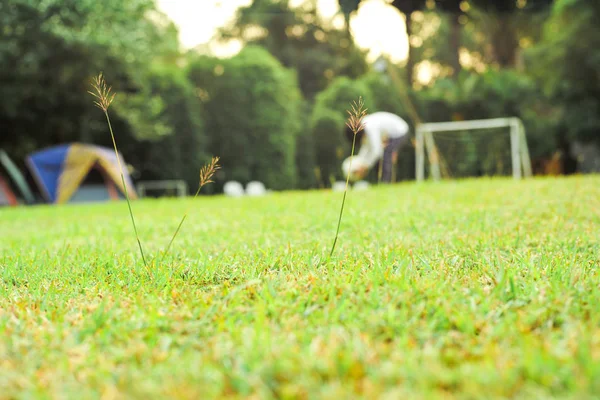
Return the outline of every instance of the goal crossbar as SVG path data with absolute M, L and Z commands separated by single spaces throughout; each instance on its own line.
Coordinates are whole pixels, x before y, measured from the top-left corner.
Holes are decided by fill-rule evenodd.
M 433 132 L 440 133 L 470 130 L 489 129 L 506 128 L 510 128 L 510 135 L 513 178 L 520 179 L 524 176 L 531 177 L 532 173 L 531 163 L 526 139 L 524 126 L 521 120 L 515 117 L 509 118 L 501 118 L 431 123 L 424 123 L 419 125 L 416 130 L 416 177 L 417 181 L 423 181 L 425 178 L 425 150 L 429 159 L 431 177 L 436 181 L 441 179 L 441 172 L 440 165 L 442 161 L 433 137 Z

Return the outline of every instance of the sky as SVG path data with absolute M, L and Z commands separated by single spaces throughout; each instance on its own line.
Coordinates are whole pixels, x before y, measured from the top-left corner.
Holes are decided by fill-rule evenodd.
M 382 54 L 388 55 L 394 61 L 401 61 L 406 58 L 407 46 L 404 18 L 398 11 L 383 0 L 363 0 L 357 13 L 351 21 L 351 28 L 358 46 L 369 50 L 369 60 L 372 61 Z M 157 0 L 158 6 L 179 28 L 180 42 L 184 48 L 191 48 L 208 43 L 217 29 L 225 24 L 233 18 L 238 7 L 250 4 L 253 0 Z M 313 0 L 317 2 L 319 11 L 324 18 L 334 18 L 339 9 L 337 0 Z M 217 46 L 211 45 L 211 51 L 218 56 L 230 56 L 239 50 L 239 46 Z M 292 5 L 296 5 L 306 0 L 291 0 Z

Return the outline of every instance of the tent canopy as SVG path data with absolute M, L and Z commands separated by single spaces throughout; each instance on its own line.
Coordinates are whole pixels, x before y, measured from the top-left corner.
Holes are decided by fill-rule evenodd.
M 107 185 L 114 184 L 122 193 L 126 192 L 121 179 L 121 173 L 118 160 L 113 150 L 99 146 L 84 144 L 75 143 L 48 148 L 32 154 L 27 157 L 27 163 L 41 191 L 48 202 L 59 204 L 68 202 L 74 195 L 92 169 L 96 169 L 101 172 Z M 133 183 L 126 169 L 123 170 L 127 192 L 132 199 L 137 198 Z M 125 165 L 123 158 L 119 155 L 121 165 Z
M 17 201 L 16 197 L 10 188 L 5 178 L 0 173 L 0 207 L 5 206 L 14 206 L 18 205 L 18 201 Z

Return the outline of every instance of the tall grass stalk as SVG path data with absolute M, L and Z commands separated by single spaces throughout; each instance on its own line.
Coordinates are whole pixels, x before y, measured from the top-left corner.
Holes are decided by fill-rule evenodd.
M 346 125 L 353 131 L 353 138 L 352 147 L 348 171 L 343 198 L 341 205 L 335 237 L 333 243 L 330 254 L 330 258 L 333 255 L 338 238 L 345 203 L 349 184 L 350 173 L 352 166 L 352 162 L 354 155 L 356 139 L 357 134 L 364 128 L 363 120 L 366 115 L 367 109 L 364 108 L 364 103 L 362 97 L 359 97 L 359 101 L 352 104 L 352 109 L 347 111 L 349 115 Z
M 111 87 L 108 87 L 101 72 L 98 76 L 93 79 L 92 86 L 95 92 L 87 91 L 96 98 L 95 105 L 102 110 L 106 118 L 108 125 L 113 145 L 119 168 L 123 187 L 134 232 L 141 256 L 145 267 L 147 268 L 148 266 L 141 242 L 139 236 L 131 204 L 130 198 L 124 178 L 124 172 L 117 146 L 109 115 L 108 110 L 115 97 L 115 93 L 111 93 Z

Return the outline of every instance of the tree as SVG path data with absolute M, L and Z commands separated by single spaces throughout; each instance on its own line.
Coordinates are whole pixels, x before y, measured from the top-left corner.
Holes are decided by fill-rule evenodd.
M 506 3 L 500 2 L 489 2 L 482 0 L 436 0 L 436 8 L 413 17 L 413 35 L 419 38 L 419 46 L 413 49 L 413 56 L 417 59 L 426 61 L 435 66 L 434 79 L 446 76 L 457 78 L 463 68 L 481 73 L 488 68 L 522 67 L 520 55 L 522 50 L 538 42 L 541 36 L 541 28 L 547 16 L 548 3 L 552 0 L 523 0 Z M 461 52 L 465 52 L 468 56 L 461 65 Z
M 316 149 L 314 137 L 311 132 L 309 122 L 306 117 L 302 117 L 300 122 L 302 123 L 296 142 L 296 150 L 297 188 L 302 189 L 308 189 L 313 188 L 319 183 L 315 172 L 317 164 L 316 157 Z M 301 116 L 310 116 L 312 105 L 305 100 L 302 105 L 302 109 Z
M 340 169 L 342 158 L 345 153 L 346 147 L 346 143 L 342 141 L 342 134 L 345 121 L 339 114 L 332 110 L 325 108 L 316 108 L 311 119 L 311 132 L 316 150 L 316 161 L 318 170 L 319 184 L 321 187 L 328 186 L 334 181 L 341 177 Z
M 394 113 L 403 117 L 409 120 L 409 116 L 405 111 L 403 101 L 398 90 L 391 82 L 391 81 L 387 75 L 371 72 L 372 73 L 366 74 L 357 80 L 358 86 L 360 88 L 365 86 L 367 91 L 362 97 L 370 95 L 371 108 L 368 112 L 381 111 L 385 111 Z
M 547 96 L 559 109 L 557 116 L 562 122 L 562 128 L 566 137 L 571 141 L 576 140 L 600 144 L 600 74 L 600 37 L 598 33 L 597 23 L 600 18 L 600 3 L 581 0 L 557 0 L 552 9 L 551 18 L 545 23 L 542 41 L 527 54 L 528 64 L 532 72 L 542 85 Z
M 346 29 L 349 35 L 350 29 L 350 20 L 351 14 L 358 10 L 359 5 L 362 0 L 337 0 L 341 11 L 344 16 Z
M 365 58 L 365 53 L 356 47 L 351 37 L 347 37 L 347 32 L 336 29 L 321 19 L 315 7 L 308 5 L 304 7 L 292 8 L 287 0 L 254 0 L 249 6 L 240 8 L 231 24 L 222 30 L 220 36 L 221 40 L 239 39 L 244 43 L 264 47 L 286 67 L 297 70 L 299 84 L 304 97 L 310 100 L 337 76 L 358 77 L 368 70 Z
M 457 76 L 461 70 L 460 57 L 461 35 L 461 28 L 460 19 L 464 14 L 464 13 L 461 7 L 462 0 L 436 0 L 436 7 L 440 9 L 443 13 L 447 14 L 450 22 L 450 33 L 448 41 L 452 56 L 450 64 L 452 68 L 452 72 L 453 76 Z
M 412 88 L 414 69 L 416 62 L 413 52 L 411 41 L 411 36 L 413 33 L 413 28 L 412 21 L 414 13 L 423 9 L 426 5 L 426 0 L 393 0 L 391 4 L 405 15 L 406 26 L 406 30 L 408 38 L 408 56 L 406 66 L 406 74 L 408 85 Z
M 523 23 L 518 16 L 525 15 L 527 18 L 524 24 L 531 25 L 530 16 L 548 9 L 553 0 L 528 0 L 524 1 L 514 0 L 469 0 L 472 4 L 485 13 L 479 16 L 482 20 L 483 27 L 487 32 L 493 51 L 495 60 L 501 67 L 510 67 L 515 66 L 517 58 L 517 52 L 519 48 L 519 31 Z
M 264 49 L 256 46 L 247 46 L 237 55 L 229 59 L 219 60 L 204 55 L 191 60 L 188 73 L 203 104 L 204 116 L 209 142 L 210 153 L 221 157 L 222 168 L 220 178 L 221 184 L 225 180 L 235 180 L 246 183 L 252 180 L 260 180 L 268 187 L 275 190 L 295 188 L 297 176 L 296 157 L 296 144 L 300 127 L 301 98 L 294 73 L 284 67 Z
M 159 139 L 144 142 L 148 149 L 144 163 L 140 166 L 142 177 L 150 179 L 183 179 L 192 191 L 196 190 L 199 179 L 199 169 L 211 159 L 207 149 L 207 140 L 201 113 L 202 104 L 196 95 L 194 87 L 180 68 L 169 66 L 155 66 L 149 79 L 149 84 L 154 95 L 158 95 L 163 99 L 164 105 L 159 116 L 160 122 L 170 129 L 170 133 Z
M 0 44 L 0 79 L 3 83 L 0 87 L 0 123 L 4 132 L 0 137 L 0 146 L 10 151 L 14 158 L 22 160 L 26 153 L 44 146 L 77 140 L 90 141 L 100 132 L 106 135 L 106 127 L 94 119 L 97 114 L 87 90 L 91 76 L 103 71 L 116 92 L 122 93 L 138 90 L 136 79 L 155 60 L 172 60 L 177 54 L 177 35 L 173 25 L 165 21 L 156 10 L 152 0 L 134 0 L 126 2 L 110 0 L 100 2 L 93 0 L 6 0 L 0 3 L 0 25 L 3 35 Z M 120 116 L 115 115 L 115 124 Z

